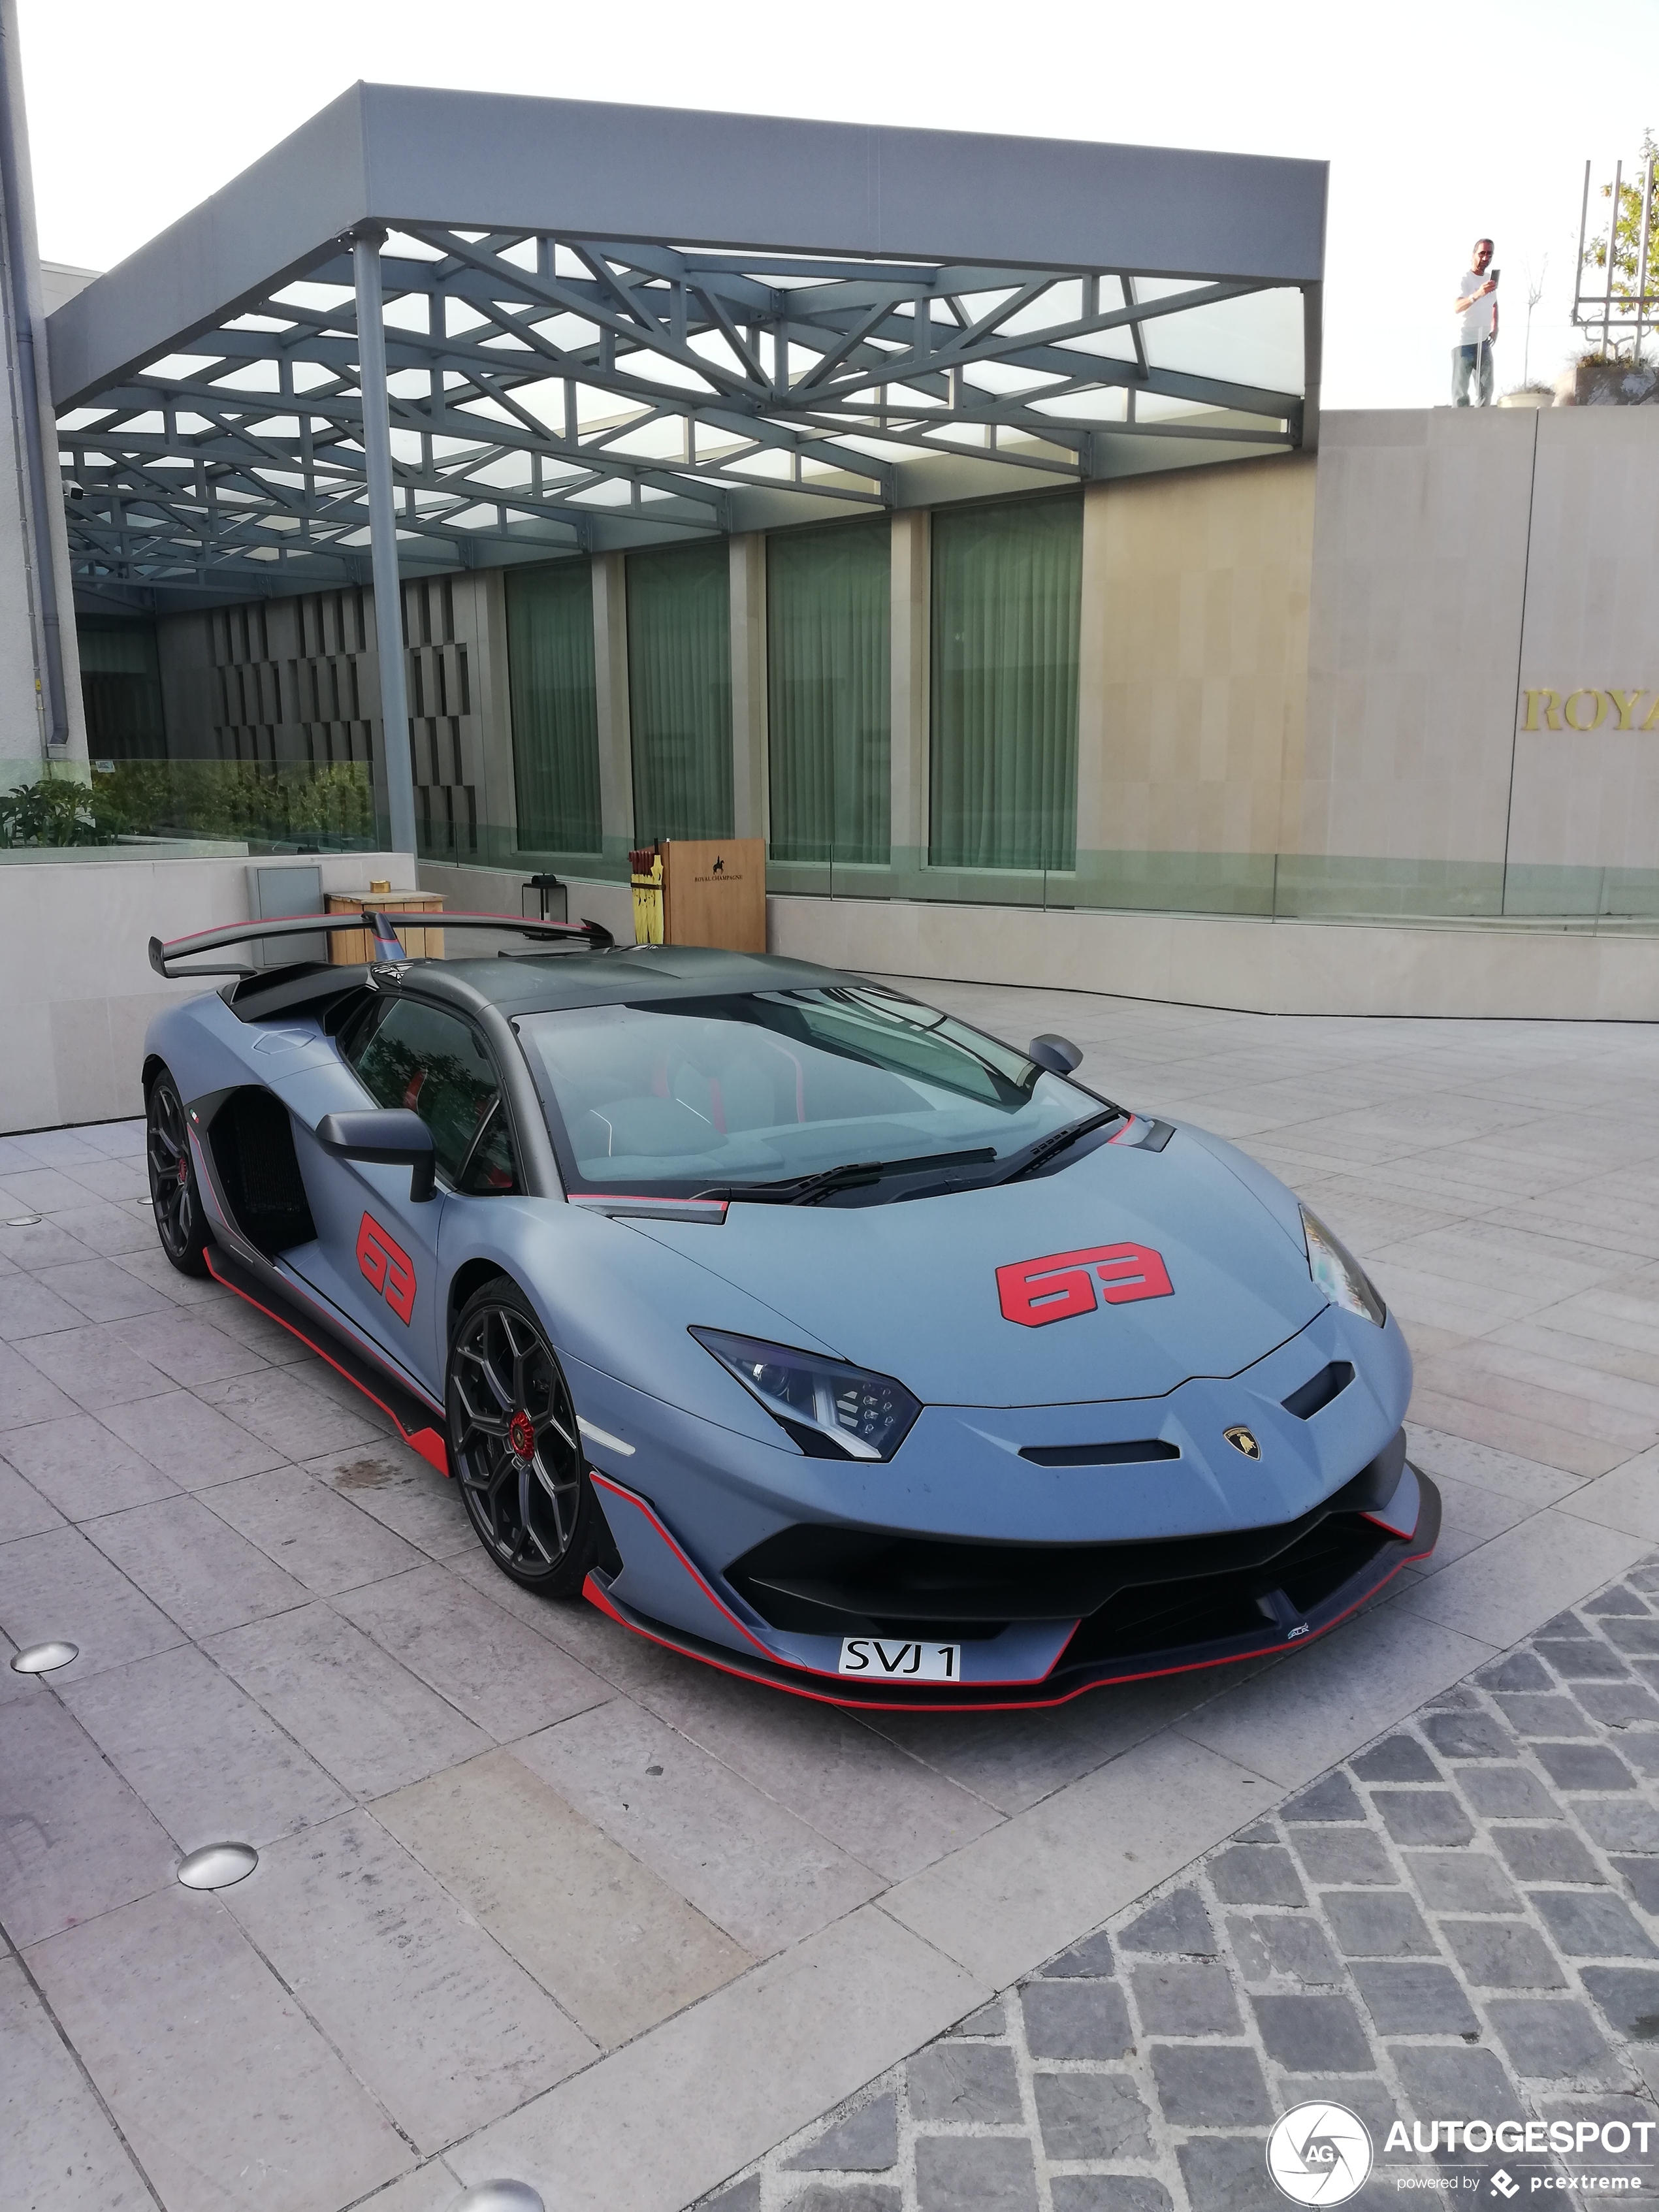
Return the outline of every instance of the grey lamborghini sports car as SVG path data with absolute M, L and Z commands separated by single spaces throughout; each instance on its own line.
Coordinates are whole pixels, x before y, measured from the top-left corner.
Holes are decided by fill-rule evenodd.
M 1398 1326 L 1357 1261 L 1276 1179 L 1225 1141 L 1118 1105 L 1076 1079 L 1081 1055 L 1054 1036 L 1015 1048 L 880 981 L 783 959 L 661 946 L 613 948 L 602 930 L 447 915 L 445 927 L 517 933 L 514 951 L 442 960 L 407 957 L 394 931 L 419 915 L 380 919 L 368 964 L 213 965 L 225 946 L 363 926 L 363 918 L 258 924 L 150 947 L 161 972 L 231 979 L 167 1006 L 150 1026 L 143 1071 L 151 1193 L 167 1256 L 274 1314 L 380 1404 L 412 1448 L 458 1482 L 479 1540 L 504 1575 L 553 1599 L 587 1599 L 623 1628 L 727 1671 L 833 1703 L 874 1706 L 1043 1705 L 1097 1685 L 1276 1652 L 1329 1629 L 1436 1541 L 1438 1495 L 1404 1455 L 1411 1361 Z

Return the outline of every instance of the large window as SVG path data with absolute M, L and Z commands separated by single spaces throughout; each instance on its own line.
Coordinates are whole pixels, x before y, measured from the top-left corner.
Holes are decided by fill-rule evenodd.
M 533 852 L 597 854 L 602 848 L 591 571 L 586 559 L 575 559 L 552 567 L 509 572 L 506 580 L 508 657 L 520 846 Z
M 933 526 L 931 821 L 930 861 L 935 866 L 1070 870 L 1075 860 L 1078 665 L 1083 513 L 1079 498 L 1065 497 L 935 514 Z
M 152 623 L 79 615 L 76 620 L 82 690 L 89 753 L 118 759 L 166 757 L 167 751 L 156 636 Z
M 641 844 L 660 837 L 723 838 L 733 834 L 733 813 L 728 552 L 725 539 L 681 550 L 632 555 L 627 562 L 629 662 L 635 840 Z
M 767 579 L 771 856 L 783 861 L 885 865 L 889 860 L 890 800 L 890 527 L 885 518 L 878 521 L 775 534 L 769 539 Z

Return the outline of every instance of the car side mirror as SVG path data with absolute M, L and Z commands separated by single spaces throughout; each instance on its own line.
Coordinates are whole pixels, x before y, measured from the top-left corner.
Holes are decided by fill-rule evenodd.
M 410 1200 L 416 1202 L 429 1200 L 434 1194 L 434 1148 L 430 1129 L 416 1113 L 406 1108 L 328 1114 L 319 1122 L 314 1135 L 325 1151 L 343 1158 L 391 1164 L 408 1164 L 410 1169 Z
M 1044 1033 L 1035 1037 L 1027 1048 L 1027 1058 L 1039 1067 L 1061 1076 L 1070 1075 L 1080 1064 L 1084 1056 L 1080 1048 L 1064 1036 L 1052 1033 Z

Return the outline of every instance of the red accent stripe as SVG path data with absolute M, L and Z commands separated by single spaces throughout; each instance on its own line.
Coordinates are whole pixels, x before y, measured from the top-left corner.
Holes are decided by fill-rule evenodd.
M 452 1474 L 444 1439 L 430 1426 L 415 1431 L 406 1427 L 393 1409 L 295 1323 L 218 1272 L 210 1247 L 204 1253 L 209 1270 L 216 1281 L 296 1338 L 386 1415 L 404 1442 L 446 1477 Z
M 599 1610 L 641 1638 L 721 1672 L 815 1702 L 857 1710 L 878 1711 L 955 1712 L 1048 1710 L 1070 1702 L 1091 1691 L 1226 1665 L 1305 1648 L 1338 1626 L 1382 1589 L 1405 1565 L 1431 1556 L 1431 1549 L 1401 1559 L 1389 1573 L 1328 1623 L 1293 1643 L 1255 1648 L 1243 1654 L 1196 1661 L 1091 1681 L 1053 1697 L 1016 1700 L 980 1699 L 972 1696 L 937 1702 L 864 1700 L 775 1679 L 743 1666 L 736 1656 L 727 1664 L 627 1619 L 607 1597 L 590 1572 L 582 1593 Z
M 432 927 L 443 922 L 498 925 L 516 933 L 562 933 L 582 938 L 588 934 L 586 925 L 536 921 L 526 917 L 455 912 L 447 914 L 387 908 L 384 918 L 390 922 L 418 923 Z M 303 920 L 316 924 L 370 929 L 379 916 L 373 913 L 365 917 L 357 915 L 279 917 L 284 920 Z M 161 942 L 163 957 L 204 939 L 218 937 L 234 925 L 217 925 L 213 928 Z M 258 934 L 258 924 L 252 921 L 248 927 L 247 936 Z
M 599 1488 L 611 1492 L 635 1508 L 644 1516 L 708 1602 L 764 1656 L 778 1664 L 776 1655 L 760 1641 L 719 1597 L 647 1501 L 597 1469 L 589 1468 L 590 1480 Z
M 599 1487 L 611 1491 L 638 1509 L 648 1520 L 688 1575 L 713 1607 L 774 1665 L 784 1666 L 826 1680 L 843 1679 L 825 1668 L 811 1668 L 801 1662 L 785 1658 L 764 1644 L 726 1607 L 646 1500 L 595 1468 L 589 1468 L 590 1480 Z M 1042 1675 L 1025 1678 L 1003 1678 L 981 1683 L 982 1687 L 1010 1686 L 1023 1680 L 1040 1681 L 1048 1678 L 1064 1655 L 1066 1645 L 1062 1644 Z

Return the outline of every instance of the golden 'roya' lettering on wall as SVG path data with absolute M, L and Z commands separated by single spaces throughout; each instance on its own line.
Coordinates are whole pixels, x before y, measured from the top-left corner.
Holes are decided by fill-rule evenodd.
M 1570 729 L 1583 733 L 1600 729 L 1659 731 L 1659 691 L 1653 692 L 1651 706 L 1644 720 L 1637 719 L 1640 702 L 1650 695 L 1644 689 L 1623 690 L 1581 687 L 1564 693 L 1547 688 L 1528 688 L 1524 692 L 1524 715 L 1520 726 L 1522 731 Z

